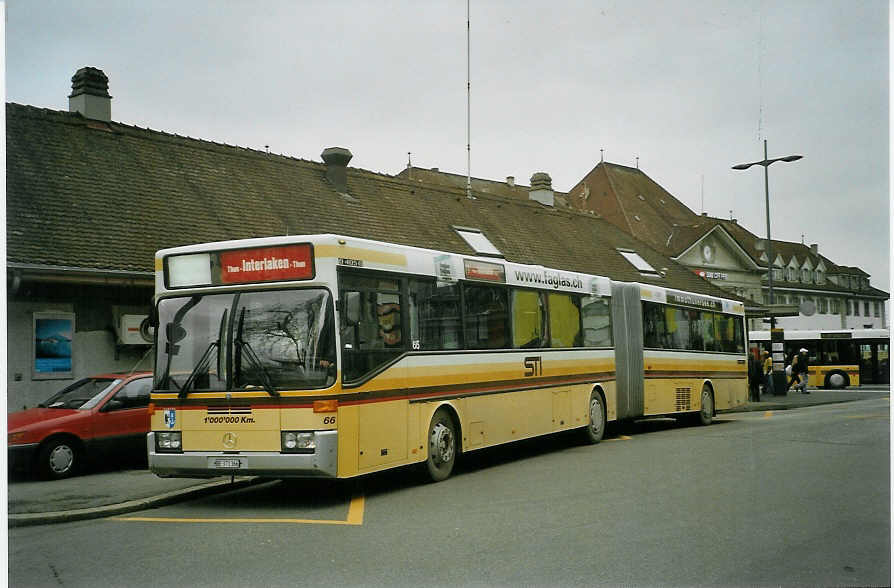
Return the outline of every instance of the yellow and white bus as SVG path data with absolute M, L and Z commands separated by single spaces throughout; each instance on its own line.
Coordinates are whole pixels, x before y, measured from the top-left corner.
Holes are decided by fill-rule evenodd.
M 793 355 L 803 348 L 808 350 L 808 386 L 839 389 L 851 386 L 857 387 L 866 384 L 888 384 L 890 380 L 889 361 L 890 335 L 888 329 L 841 329 L 837 330 L 785 330 L 784 356 L 789 364 Z M 761 350 L 769 350 L 770 331 L 750 331 L 749 336 L 750 343 L 757 345 Z
M 646 285 L 615 282 L 603 277 L 508 262 L 501 258 L 468 256 L 337 235 L 310 235 L 212 243 L 161 250 L 156 255 L 155 374 L 148 445 L 150 470 L 162 477 L 198 477 L 245 474 L 279 477 L 351 477 L 399 466 L 423 462 L 434 481 L 450 476 L 457 454 L 575 428 L 592 444 L 601 441 L 607 422 L 660 415 L 688 417 L 709 425 L 716 411 L 744 403 L 747 392 L 743 305 L 737 302 Z

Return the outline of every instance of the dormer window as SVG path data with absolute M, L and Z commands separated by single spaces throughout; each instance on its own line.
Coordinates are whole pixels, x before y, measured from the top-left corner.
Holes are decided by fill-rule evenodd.
M 788 268 L 787 269 L 787 275 L 786 277 L 787 281 L 793 282 L 796 280 L 794 268 L 790 267 Z
M 803 268 L 801 274 L 801 278 L 803 283 L 810 283 L 810 275 L 811 273 L 809 269 L 805 268 Z
M 619 248 L 617 251 L 621 255 L 644 276 L 655 277 L 661 277 L 661 274 L 656 270 L 637 253 L 632 250 Z
M 479 255 L 495 257 L 503 257 L 503 255 L 487 238 L 480 229 L 474 228 L 454 226 L 453 228 L 462 239 Z

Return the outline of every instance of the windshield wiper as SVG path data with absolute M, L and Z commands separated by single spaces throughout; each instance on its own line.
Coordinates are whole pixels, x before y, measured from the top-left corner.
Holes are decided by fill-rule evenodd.
M 209 366 L 212 351 L 220 346 L 219 341 L 213 341 L 208 346 L 199 361 L 195 366 L 189 376 L 180 389 L 178 396 L 180 398 L 184 398 L 188 395 L 189 388 L 193 385 L 199 374 L 206 372 Z
M 250 365 L 254 369 L 260 374 L 263 388 L 272 396 L 278 397 L 279 393 L 275 388 L 272 383 L 269 373 L 260 360 L 248 342 L 238 339 L 236 343 L 242 351 L 242 355 L 247 358 Z

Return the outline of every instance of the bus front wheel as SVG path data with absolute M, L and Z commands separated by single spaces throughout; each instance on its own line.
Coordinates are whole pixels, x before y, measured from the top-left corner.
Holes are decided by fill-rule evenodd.
M 835 371 L 828 373 L 825 379 L 825 389 L 841 389 L 846 388 L 849 384 L 849 380 L 846 374 L 839 371 Z
M 428 473 L 431 479 L 436 482 L 446 479 L 452 471 L 456 459 L 457 445 L 456 427 L 448 411 L 439 408 L 433 416 L 429 429 L 428 438 L 429 442 L 428 455 L 426 462 Z

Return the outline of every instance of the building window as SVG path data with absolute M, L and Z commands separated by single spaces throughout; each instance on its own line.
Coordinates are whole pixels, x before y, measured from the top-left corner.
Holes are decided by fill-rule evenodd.
M 794 282 L 795 280 L 795 270 L 793 267 L 789 267 L 788 269 L 787 267 L 787 275 L 786 277 L 787 281 Z
M 847 313 L 846 311 L 847 316 L 853 316 L 854 314 L 853 300 L 848 299 L 846 302 L 847 306 Z
M 821 297 L 817 299 L 818 305 L 818 312 L 821 314 L 828 314 L 828 301 L 825 297 Z
M 877 302 L 874 302 L 874 317 L 878 318 L 879 316 L 880 318 L 880 302 L 875 301 Z
M 815 279 L 817 284 L 824 284 L 825 282 L 824 272 L 821 270 L 816 270 L 815 275 Z
M 869 301 L 864 301 L 864 316 L 868 317 L 870 316 Z
M 802 272 L 802 282 L 805 283 L 810 283 L 810 281 L 811 273 L 809 269 L 805 268 L 803 268 L 801 274 Z
M 830 301 L 830 312 L 833 314 L 839 314 L 840 312 L 840 306 L 839 299 L 833 297 Z
M 490 256 L 503 257 L 502 253 L 486 237 L 480 229 L 455 226 L 453 228 L 462 239 L 473 249 L 480 255 Z
M 618 253 L 622 256 L 644 276 L 656 277 L 660 277 L 660 273 L 656 270 L 637 253 L 635 251 L 626 249 L 617 249 Z

